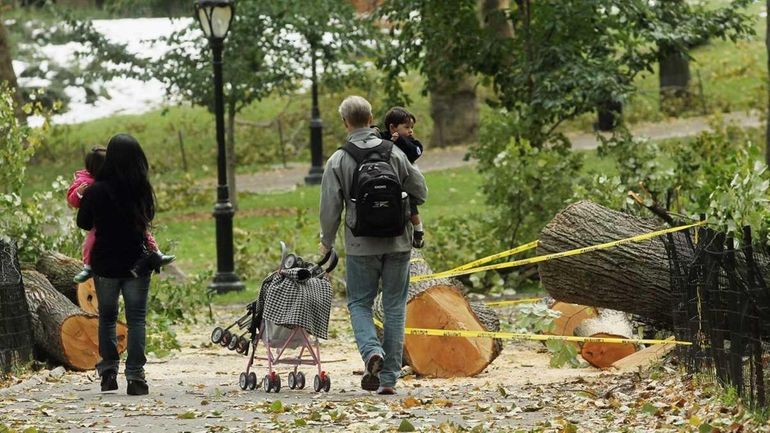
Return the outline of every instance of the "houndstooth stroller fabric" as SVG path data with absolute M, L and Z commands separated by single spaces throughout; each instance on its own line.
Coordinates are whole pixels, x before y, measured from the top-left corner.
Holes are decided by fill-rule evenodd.
M 315 276 L 307 277 L 307 270 L 303 268 L 291 268 L 272 273 L 263 281 L 256 308 L 254 324 L 260 325 L 263 319 L 277 325 L 289 328 L 302 327 L 310 334 L 319 338 L 328 339 L 328 328 L 332 299 L 332 286 L 326 278 Z M 280 332 L 279 328 L 274 332 Z

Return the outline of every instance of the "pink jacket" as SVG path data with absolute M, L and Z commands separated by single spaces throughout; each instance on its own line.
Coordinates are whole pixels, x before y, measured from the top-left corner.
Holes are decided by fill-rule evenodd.
M 81 185 L 85 184 L 89 185 L 93 184 L 95 180 L 91 174 L 86 170 L 85 169 L 76 171 L 74 175 L 74 179 L 68 189 L 67 196 L 67 202 L 71 207 L 75 208 L 79 208 L 80 202 L 81 197 L 78 196 L 77 190 Z

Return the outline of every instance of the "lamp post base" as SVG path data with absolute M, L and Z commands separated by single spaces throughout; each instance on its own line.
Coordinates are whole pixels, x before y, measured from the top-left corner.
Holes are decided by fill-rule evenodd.
M 310 170 L 308 175 L 304 179 L 306 185 L 317 185 L 321 183 L 324 170 L 324 167 L 319 167 L 313 166 Z
M 245 289 L 245 285 L 234 272 L 218 272 L 214 277 L 213 281 L 208 286 L 209 291 L 215 292 L 219 294 L 234 291 L 241 291 Z

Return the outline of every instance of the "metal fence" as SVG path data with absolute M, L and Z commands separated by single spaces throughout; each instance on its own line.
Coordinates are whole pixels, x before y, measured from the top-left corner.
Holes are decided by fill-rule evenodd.
M 32 337 L 30 314 L 24 291 L 15 243 L 0 240 L 0 373 L 5 373 L 9 371 L 15 366 L 30 362 L 32 354 Z
M 702 228 L 687 235 L 689 242 L 675 244 L 671 235 L 666 243 L 669 254 L 672 284 L 674 326 L 677 338 L 693 342 L 693 346 L 678 348 L 678 355 L 691 371 L 710 372 L 722 383 L 734 387 L 740 396 L 752 404 L 761 407 L 768 407 L 770 376 L 768 365 L 770 354 L 770 294 L 767 283 L 770 279 L 770 255 L 766 246 L 752 245 L 752 234 L 749 228 L 743 229 L 743 239 L 739 242 L 713 230 Z

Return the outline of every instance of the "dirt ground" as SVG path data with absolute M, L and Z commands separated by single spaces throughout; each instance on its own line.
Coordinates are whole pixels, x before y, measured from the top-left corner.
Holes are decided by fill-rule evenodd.
M 507 342 L 501 355 L 481 374 L 474 378 L 435 379 L 407 377 L 399 382 L 397 396 L 380 396 L 360 389 L 362 363 L 358 355 L 344 308 L 338 305 L 332 312 L 331 334 L 337 337 L 321 343 L 321 353 L 332 382 L 330 393 L 314 393 L 311 381 L 315 372 L 309 367 L 302 368 L 311 382 L 304 390 L 290 390 L 286 384 L 287 366 L 279 367 L 283 387 L 279 394 L 255 390 L 242 391 L 237 384 L 239 373 L 245 369 L 246 357 L 210 343 L 209 338 L 213 325 L 203 324 L 177 330 L 183 349 L 164 359 L 150 358 L 147 368 L 150 395 L 142 397 L 125 395 L 125 381 L 120 376 L 118 392 L 101 394 L 95 372 L 44 371 L 18 384 L 0 390 L 0 432 L 4 426 L 19 431 L 32 427 L 45 431 L 97 432 L 198 432 L 285 431 L 390 431 L 410 431 L 404 420 L 419 431 L 445 428 L 490 431 L 521 429 L 528 431 L 566 416 L 555 400 L 565 386 L 574 390 L 621 376 L 592 369 L 550 368 L 548 355 L 541 344 L 532 342 Z M 216 310 L 218 323 L 228 323 L 241 314 L 235 307 Z M 259 378 L 265 375 L 267 366 L 261 365 L 255 369 Z M 585 421 L 577 418 L 569 422 L 580 424 Z

